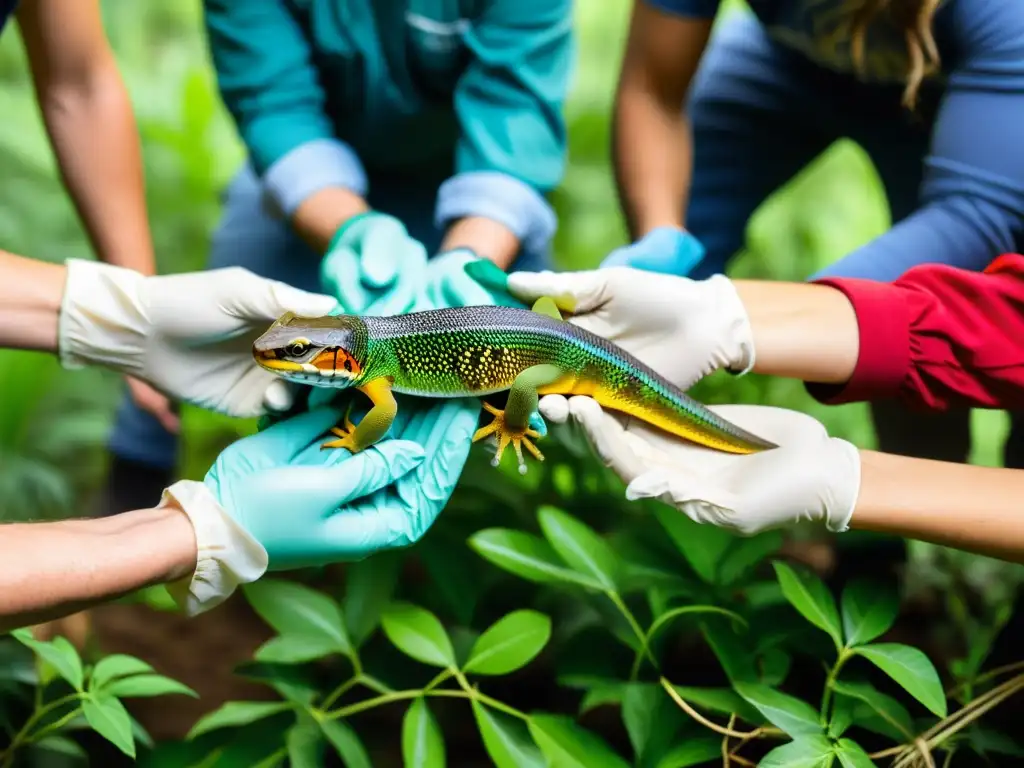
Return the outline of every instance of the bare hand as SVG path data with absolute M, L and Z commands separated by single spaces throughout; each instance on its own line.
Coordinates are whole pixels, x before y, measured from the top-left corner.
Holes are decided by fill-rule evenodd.
M 154 416 L 167 431 L 176 435 L 180 432 L 180 417 L 173 412 L 171 400 L 143 381 L 132 377 L 125 376 L 133 400 L 140 408 Z

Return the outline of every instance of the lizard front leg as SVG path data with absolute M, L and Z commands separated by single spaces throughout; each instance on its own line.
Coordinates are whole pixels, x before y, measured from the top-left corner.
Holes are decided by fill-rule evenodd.
M 513 382 L 504 411 L 484 402 L 484 408 L 496 417 L 490 424 L 478 430 L 474 436 L 473 443 L 494 434 L 497 438 L 498 446 L 491 465 L 498 466 L 505 448 L 511 443 L 516 453 L 520 474 L 525 474 L 527 469 L 522 452 L 524 446 L 538 461 L 544 461 L 544 456 L 529 439 L 540 437 L 539 433 L 529 427 L 530 416 L 536 411 L 538 403 L 538 389 L 554 383 L 565 376 L 565 372 L 557 366 L 550 364 L 540 364 L 528 368 L 520 373 Z
M 359 424 L 354 426 L 349 418 L 351 403 L 344 418 L 344 428 L 336 426 L 331 429 L 332 433 L 338 435 L 341 439 L 325 442 L 321 448 L 345 448 L 354 454 L 371 446 L 383 438 L 390 428 L 397 414 L 397 403 L 391 390 L 390 380 L 384 378 L 377 378 L 357 388 L 371 399 L 373 406 Z

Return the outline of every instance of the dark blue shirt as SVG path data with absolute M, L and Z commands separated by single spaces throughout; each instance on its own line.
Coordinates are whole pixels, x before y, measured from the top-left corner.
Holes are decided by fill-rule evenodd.
M 933 28 L 943 70 L 934 80 L 941 99 L 931 126 L 931 145 L 924 161 L 925 169 L 918 210 L 847 258 L 859 263 L 895 258 L 905 263 L 911 253 L 918 262 L 938 262 L 981 270 L 994 256 L 1021 248 L 1024 241 L 1024 4 L 1018 0 L 945 0 L 936 12 Z M 847 22 L 852 4 L 847 0 L 747 0 L 750 7 L 772 39 L 826 68 L 854 76 Z M 891 99 L 891 84 L 903 82 L 907 59 L 903 36 L 879 22 L 870 32 L 865 43 L 865 81 L 885 86 L 883 98 Z M 649 5 L 670 13 L 693 18 L 712 18 L 721 0 L 645 0 Z
M 5 25 L 9 18 L 13 13 L 18 0 L 0 0 L 0 33 L 2 33 Z

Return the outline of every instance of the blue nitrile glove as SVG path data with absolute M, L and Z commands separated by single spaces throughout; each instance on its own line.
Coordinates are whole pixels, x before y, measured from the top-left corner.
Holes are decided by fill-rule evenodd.
M 323 290 L 338 299 L 341 306 L 338 311 L 356 314 L 385 315 L 400 314 L 411 310 L 424 282 L 427 260 L 425 247 L 409 235 L 404 225 L 394 217 L 371 210 L 351 218 L 334 235 L 321 264 L 320 274 Z
M 379 551 L 406 544 L 418 536 L 419 519 L 397 506 L 386 503 L 379 492 L 424 465 L 424 450 L 410 440 L 386 440 L 353 456 L 348 451 L 320 449 L 329 429 L 339 421 L 343 412 L 330 408 L 318 408 L 277 423 L 263 431 L 235 442 L 221 453 L 203 481 L 223 508 L 267 550 L 271 571 L 362 559 Z
M 426 282 L 417 298 L 415 309 L 420 310 L 481 305 L 496 305 L 522 307 L 526 306 L 509 293 L 507 287 L 507 274 L 491 261 L 479 256 L 469 248 L 458 248 L 437 255 L 427 263 Z
M 616 249 L 605 258 L 600 267 L 626 266 L 638 269 L 686 277 L 703 259 L 706 253 L 703 245 L 689 232 L 673 227 L 657 227 L 636 242 Z

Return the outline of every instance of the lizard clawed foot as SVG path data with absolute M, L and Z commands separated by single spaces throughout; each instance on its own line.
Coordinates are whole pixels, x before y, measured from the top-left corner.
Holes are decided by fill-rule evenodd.
M 491 462 L 492 466 L 497 467 L 507 446 L 511 443 L 517 456 L 519 474 L 526 474 L 527 469 L 522 450 L 524 446 L 530 454 L 540 461 L 544 461 L 544 456 L 533 443 L 531 438 L 539 438 L 540 434 L 535 430 L 528 427 L 517 429 L 509 426 L 505 421 L 504 411 L 497 408 L 485 402 L 483 406 L 485 410 L 494 415 L 494 420 L 486 426 L 481 428 L 474 434 L 473 443 L 490 436 L 494 436 L 497 441 L 497 449 Z
M 349 450 L 352 454 L 357 453 L 359 449 L 354 440 L 354 435 L 356 427 L 352 422 L 350 418 L 352 403 L 350 402 L 344 415 L 342 426 L 336 426 L 331 428 L 330 432 L 338 436 L 341 439 L 327 441 L 321 445 L 321 450 L 328 448 L 343 448 Z

